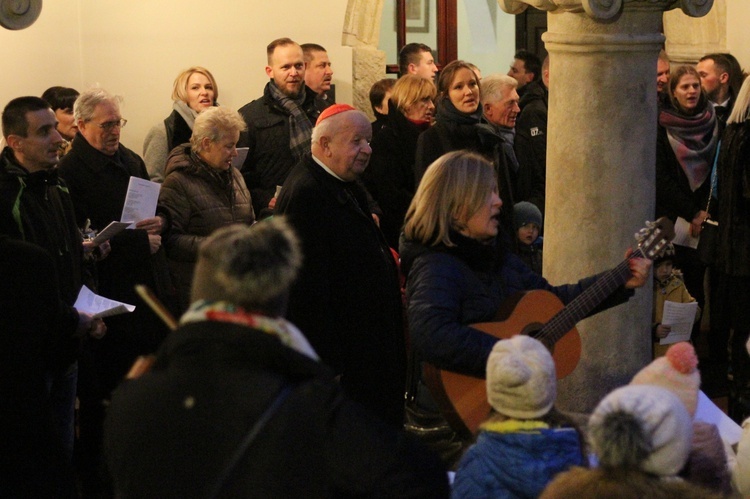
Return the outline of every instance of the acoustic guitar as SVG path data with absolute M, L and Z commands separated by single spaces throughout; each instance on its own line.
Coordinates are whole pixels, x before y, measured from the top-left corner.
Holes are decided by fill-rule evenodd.
M 551 292 L 540 290 L 519 293 L 511 297 L 502 304 L 493 322 L 477 323 L 470 326 L 501 339 L 506 339 L 517 334 L 527 334 L 544 343 L 550 350 L 555 361 L 557 378 L 561 379 L 574 371 L 580 358 L 581 340 L 575 325 L 589 314 L 616 290 L 631 278 L 628 258 L 612 270 L 605 273 L 566 306 Z M 426 362 L 423 369 L 424 381 L 451 427 L 464 438 L 471 438 L 480 424 L 488 417 L 490 407 L 487 401 L 485 380 L 437 368 Z M 655 222 L 647 222 L 647 226 L 637 233 L 638 247 L 629 258 L 648 258 L 652 260 L 660 255 L 674 236 L 674 227 L 670 220 L 662 217 Z

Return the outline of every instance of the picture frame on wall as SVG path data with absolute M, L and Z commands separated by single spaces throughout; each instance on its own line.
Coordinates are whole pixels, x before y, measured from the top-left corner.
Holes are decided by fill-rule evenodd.
M 429 33 L 429 28 L 430 18 L 429 13 L 431 0 L 405 0 L 405 6 L 406 28 L 407 33 Z M 394 30 L 397 30 L 398 15 L 397 12 L 397 3 L 394 3 Z

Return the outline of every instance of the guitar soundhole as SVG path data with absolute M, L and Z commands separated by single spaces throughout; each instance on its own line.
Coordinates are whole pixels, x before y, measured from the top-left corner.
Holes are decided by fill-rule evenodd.
M 527 335 L 540 341 L 544 344 L 551 353 L 554 353 L 554 342 L 547 338 L 541 338 L 538 336 L 544 324 L 540 323 L 531 323 L 526 326 L 521 332 L 521 334 Z

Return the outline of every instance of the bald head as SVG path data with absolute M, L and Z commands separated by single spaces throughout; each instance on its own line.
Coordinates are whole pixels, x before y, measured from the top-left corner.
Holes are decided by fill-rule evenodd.
M 372 128 L 368 118 L 364 113 L 356 110 L 348 110 L 328 117 L 318 122 L 312 133 L 312 154 L 340 178 L 345 181 L 353 181 L 364 171 L 368 164 L 372 151 L 369 144 L 372 134 Z

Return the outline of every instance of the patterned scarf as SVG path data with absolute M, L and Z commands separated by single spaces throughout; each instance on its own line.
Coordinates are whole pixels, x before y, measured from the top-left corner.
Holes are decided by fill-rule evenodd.
M 673 109 L 662 109 L 659 116 L 659 124 L 666 129 L 669 142 L 679 163 L 687 177 L 691 190 L 695 191 L 701 186 L 708 176 L 712 168 L 718 137 L 718 131 L 717 122 L 713 106 L 709 104 L 704 111 L 694 116 L 686 116 Z
M 319 357 L 302 333 L 290 322 L 281 317 L 275 318 L 249 312 L 233 304 L 225 302 L 211 302 L 202 300 L 193 303 L 188 310 L 180 319 L 180 325 L 197 322 L 210 321 L 232 323 L 248 327 L 278 337 L 281 342 L 288 347 L 302 354 L 315 360 L 319 360 Z
M 290 142 L 289 146 L 294 157 L 297 160 L 301 159 L 306 153 L 310 151 L 311 137 L 313 125 L 309 118 L 302 107 L 306 98 L 306 92 L 304 88 L 297 98 L 292 98 L 282 92 L 272 80 L 266 85 L 273 99 L 289 113 L 289 130 Z

